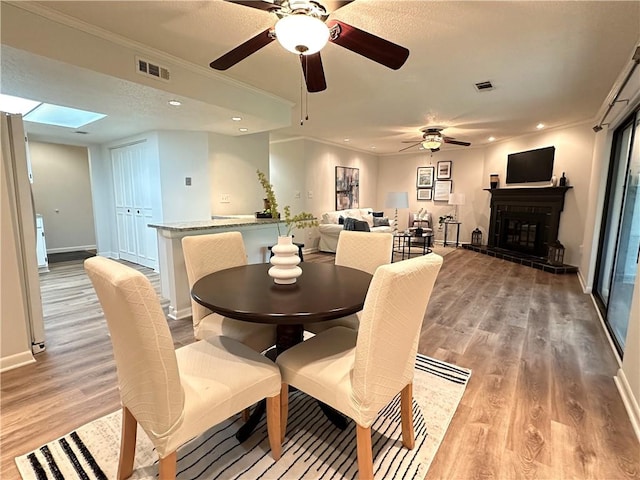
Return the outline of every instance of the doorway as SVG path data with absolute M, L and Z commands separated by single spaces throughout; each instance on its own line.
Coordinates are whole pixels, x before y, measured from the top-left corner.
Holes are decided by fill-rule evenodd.
M 640 183 L 640 110 L 636 110 L 614 133 L 613 144 L 603 216 L 603 228 L 600 240 L 594 292 L 597 303 L 620 356 L 624 355 L 625 343 L 640 250 L 640 195 L 638 191 Z

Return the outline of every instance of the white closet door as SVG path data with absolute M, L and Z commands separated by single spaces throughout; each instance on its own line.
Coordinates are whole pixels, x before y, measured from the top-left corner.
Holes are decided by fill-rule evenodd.
M 156 231 L 146 226 L 153 221 L 153 209 L 151 203 L 151 188 L 150 161 L 146 155 L 146 143 L 143 142 L 111 150 L 113 167 L 119 254 L 122 259 L 152 268 L 157 268 L 157 252 Z

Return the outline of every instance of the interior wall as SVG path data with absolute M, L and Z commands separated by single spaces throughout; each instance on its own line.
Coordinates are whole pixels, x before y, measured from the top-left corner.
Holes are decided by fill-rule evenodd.
M 452 148 L 448 150 L 446 146 L 440 151 L 435 153 L 420 151 L 409 154 L 399 154 L 380 157 L 380 170 L 377 191 L 377 204 L 381 206 L 390 218 L 394 217 L 395 209 L 383 208 L 387 192 L 408 192 L 409 200 L 409 209 L 398 210 L 398 227 L 402 230 L 408 227 L 408 212 L 416 212 L 423 208 L 432 214 L 435 241 L 443 240 L 443 231 L 438 222 L 440 216 L 453 215 L 455 208 L 446 201 L 417 200 L 417 168 L 434 166 L 434 182 L 437 175 L 437 163 L 443 161 L 451 161 L 452 193 L 461 193 L 465 195 L 465 205 L 458 206 L 458 216 L 460 223 L 460 242 L 469 243 L 472 231 L 477 227 L 482 228 L 486 242 L 489 210 L 488 193 L 481 189 L 488 187 L 488 181 L 483 183 L 484 148 Z M 455 241 L 455 232 L 450 228 L 448 239 L 453 233 Z
M 47 249 L 48 253 L 83 250 L 96 248 L 96 241 L 88 153 L 87 148 L 67 145 L 29 141 L 29 147 L 34 181 L 32 187 L 36 212 L 43 216 Z
M 508 154 L 550 146 L 555 146 L 554 173 L 559 179 L 565 171 L 568 185 L 573 187 L 566 192 L 564 209 L 560 219 L 559 240 L 565 247 L 564 263 L 581 267 L 582 261 L 583 240 L 590 198 L 598 193 L 590 191 L 592 163 L 595 140 L 595 136 L 590 123 L 571 127 L 546 131 L 490 145 L 486 149 L 483 178 L 483 184 L 488 186 L 490 173 L 498 173 L 500 178 L 499 188 L 530 187 L 541 187 L 550 185 L 550 182 L 539 182 L 519 184 L 505 184 Z M 602 175 L 607 176 L 603 170 Z
M 258 180 L 256 171 L 259 169 L 265 173 L 269 171 L 269 134 L 263 133 L 234 137 L 210 133 L 208 135 L 210 186 L 210 208 L 213 215 L 251 214 L 263 209 L 264 192 Z
M 209 220 L 211 216 L 211 194 L 208 136 L 207 132 L 161 131 L 158 134 L 158 151 L 160 171 L 160 191 L 164 193 L 160 195 L 162 206 L 162 223 Z M 191 185 L 187 185 L 186 177 L 190 178 Z
M 379 161 L 377 156 L 305 138 L 296 138 L 287 140 L 272 142 L 270 146 L 270 163 L 272 179 L 279 203 L 283 206 L 290 202 L 293 215 L 301 210 L 311 213 L 319 219 L 324 212 L 335 210 L 335 166 L 343 166 L 359 169 L 359 207 L 363 208 L 382 209 L 377 200 Z M 317 228 L 305 229 L 304 234 L 297 232 L 298 240 L 304 235 L 305 248 L 317 248 L 319 237 Z M 296 198 L 297 192 L 300 192 L 300 199 Z M 293 168 L 293 173 L 287 170 Z

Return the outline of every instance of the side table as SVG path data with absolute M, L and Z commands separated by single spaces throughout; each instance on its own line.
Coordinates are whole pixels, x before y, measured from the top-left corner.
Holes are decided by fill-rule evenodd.
M 448 230 L 449 226 L 454 225 L 456 226 L 456 235 L 455 246 L 458 247 L 459 245 L 459 238 L 460 228 L 461 222 L 453 221 L 445 221 L 444 224 L 444 237 L 443 246 L 445 246 L 446 247 L 448 243 L 454 244 L 453 243 L 452 241 L 448 242 Z

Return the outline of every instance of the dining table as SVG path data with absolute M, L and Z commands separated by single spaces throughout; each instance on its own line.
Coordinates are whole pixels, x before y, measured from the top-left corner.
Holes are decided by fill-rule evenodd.
M 305 324 L 331 320 L 357 313 L 362 310 L 372 276 L 367 272 L 331 263 L 313 263 L 305 262 L 300 276 L 295 283 L 286 285 L 275 283 L 268 273 L 271 264 L 250 264 L 222 270 L 206 275 L 195 282 L 191 291 L 192 299 L 212 311 L 229 318 L 249 322 L 276 325 L 276 347 L 265 353 L 273 360 L 285 350 L 303 341 Z M 237 431 L 236 438 L 241 442 L 247 439 L 260 421 L 265 409 L 263 401 L 253 411 L 248 421 Z M 346 419 L 338 412 L 327 405 L 319 403 L 326 416 L 337 426 L 342 429 L 346 428 Z

